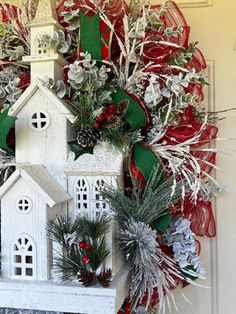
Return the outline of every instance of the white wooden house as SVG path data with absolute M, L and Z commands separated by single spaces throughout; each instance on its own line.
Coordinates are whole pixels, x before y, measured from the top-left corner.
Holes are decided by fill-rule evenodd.
M 38 46 L 37 41 L 38 35 L 45 34 L 53 36 L 55 30 L 61 28 L 55 15 L 55 0 L 40 0 L 36 17 L 31 26 L 31 56 L 23 58 L 31 65 L 31 84 L 10 110 L 9 114 L 17 117 L 16 126 L 16 161 L 17 169 L 0 189 L 1 207 L 1 254 L 0 307 L 39 310 L 93 314 L 115 314 L 123 302 L 128 290 L 127 280 L 127 271 L 121 270 L 114 278 L 111 288 L 84 288 L 75 283 L 64 285 L 53 280 L 52 273 L 53 254 L 52 245 L 46 235 L 47 222 L 58 214 L 68 212 L 73 215 L 85 214 L 92 218 L 99 213 L 106 212 L 110 210 L 106 202 L 99 196 L 98 189 L 105 183 L 115 185 L 122 182 L 123 156 L 103 145 L 96 147 L 93 155 L 85 154 L 74 162 L 74 154 L 70 152 L 67 142 L 75 137 L 73 125 L 75 118 L 68 109 L 65 103 L 52 92 L 43 86 L 38 79 L 43 78 L 47 75 L 55 80 L 63 78 L 63 67 L 68 63 L 53 49 Z M 107 236 L 111 252 L 110 257 L 106 263 L 107 267 L 111 267 L 115 274 L 120 268 L 120 263 L 114 241 L 115 227 L 112 225 L 112 232 Z
M 47 221 L 54 218 L 58 213 L 63 212 L 63 204 L 71 198 L 52 176 L 48 173 L 44 167 L 37 165 L 27 165 L 19 167 L 0 190 L 2 212 L 1 241 L 2 263 L 1 268 L 3 276 L 12 279 L 35 280 L 48 280 L 50 277 L 50 270 L 52 262 L 52 249 L 46 234 Z
M 68 181 L 68 193 L 73 196 L 71 201 L 69 203 L 69 212 L 76 217 L 78 215 L 86 215 L 94 219 L 102 213 L 110 214 L 110 207 L 99 193 L 99 190 L 105 185 L 109 185 L 115 187 L 118 185 L 122 186 L 123 178 L 123 155 L 118 151 L 105 143 L 104 143 L 95 147 L 93 154 L 85 154 L 81 156 L 75 161 L 74 158 L 74 153 L 70 153 L 65 168 L 65 172 L 67 173 Z M 118 271 L 121 265 L 121 260 L 116 239 L 115 237 L 117 226 L 113 224 L 110 232 L 107 236 L 107 240 L 111 252 L 106 262 L 106 267 L 112 269 L 114 274 Z

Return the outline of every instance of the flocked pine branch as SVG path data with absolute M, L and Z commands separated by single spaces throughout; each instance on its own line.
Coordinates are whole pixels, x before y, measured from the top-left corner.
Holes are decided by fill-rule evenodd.
M 160 174 L 159 167 L 156 167 L 153 172 L 148 181 L 144 191 L 138 189 L 133 194 L 131 198 L 126 196 L 121 188 L 107 187 L 101 191 L 101 195 L 108 201 L 117 218 L 117 220 L 121 222 L 132 218 L 148 224 L 153 222 L 163 215 L 169 212 L 169 207 L 181 200 L 183 196 L 188 189 L 186 180 L 180 180 L 176 182 L 173 177 L 167 179 L 157 187 L 157 183 L 160 179 Z

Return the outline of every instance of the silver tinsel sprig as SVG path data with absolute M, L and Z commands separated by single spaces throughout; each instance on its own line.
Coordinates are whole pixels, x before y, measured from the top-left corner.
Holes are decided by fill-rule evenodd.
M 119 236 L 119 240 L 121 247 L 124 251 L 132 272 L 132 277 L 130 291 L 130 297 L 133 309 L 135 309 L 144 296 L 146 300 L 146 310 L 149 307 L 154 290 L 157 289 L 160 302 L 159 303 L 159 313 L 165 313 L 166 302 L 170 309 L 170 298 L 176 307 L 172 292 L 172 288 L 176 285 L 174 278 L 186 279 L 183 274 L 173 259 L 165 254 L 161 249 L 157 241 L 157 232 L 144 223 L 133 219 L 130 219 L 122 225 Z
M 123 228 L 121 229 L 119 238 L 120 240 L 121 248 L 126 252 L 126 256 L 127 260 L 134 257 L 138 254 L 140 254 L 141 260 L 144 262 L 151 253 L 155 253 L 157 243 L 156 242 L 157 234 L 155 230 L 153 230 L 144 223 L 142 222 L 137 222 L 133 219 L 131 219 L 126 223 L 125 223 Z
M 212 201 L 219 193 L 224 192 L 228 192 L 226 186 L 220 186 L 215 182 L 208 180 L 204 182 L 203 182 L 200 190 L 199 193 L 200 198 L 205 201 Z

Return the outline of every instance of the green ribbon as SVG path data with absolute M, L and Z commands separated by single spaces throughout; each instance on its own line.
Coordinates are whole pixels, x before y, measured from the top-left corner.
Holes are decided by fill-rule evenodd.
M 159 165 L 159 179 L 157 183 L 156 181 L 156 187 L 160 186 L 164 181 L 164 177 L 162 169 L 162 164 L 161 160 L 151 149 L 146 146 L 145 146 L 140 143 L 136 143 L 134 146 L 134 162 L 139 171 L 141 172 L 147 182 L 149 179 L 154 167 L 158 165 Z M 170 213 L 166 213 L 168 214 L 162 216 L 155 221 L 154 220 L 153 224 L 157 230 L 161 232 L 165 232 L 172 218 L 172 214 Z
M 13 156 L 15 155 L 15 153 L 7 144 L 7 137 L 17 118 L 12 116 L 9 116 L 8 113 L 9 109 L 7 109 L 0 113 L 0 148 L 5 151 L 9 154 Z
M 168 227 L 170 222 L 172 218 L 172 214 L 171 213 L 167 213 L 169 214 L 164 215 L 159 218 L 153 223 L 156 229 L 161 232 L 165 232 Z
M 124 100 L 128 100 L 129 104 L 125 114 L 124 118 L 130 126 L 130 130 L 133 131 L 137 130 L 146 126 L 147 124 L 147 118 L 144 109 L 130 96 L 123 90 L 119 87 L 117 87 L 115 91 L 112 95 L 112 101 L 116 104 L 118 104 Z
M 103 60 L 102 53 L 101 35 L 100 30 L 100 18 L 98 13 L 93 16 L 94 17 L 90 17 L 81 11 L 80 12 L 80 44 L 83 52 L 87 52 L 91 54 L 92 58 L 93 59 L 98 60 Z
M 155 153 L 146 146 L 145 146 L 140 143 L 136 143 L 134 146 L 134 162 L 137 167 L 144 177 L 147 182 L 149 178 L 153 170 L 153 169 L 156 165 L 161 163 L 161 161 Z M 162 173 L 161 167 L 159 167 L 160 171 L 160 176 L 159 185 L 163 182 L 164 178 L 163 174 Z

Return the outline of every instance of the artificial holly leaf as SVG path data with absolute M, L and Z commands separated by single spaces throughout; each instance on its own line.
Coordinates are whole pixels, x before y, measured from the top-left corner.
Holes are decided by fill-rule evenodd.
M 158 231 L 165 232 L 172 218 L 172 214 L 168 213 L 168 214 L 162 216 L 155 221 L 154 224 L 155 227 Z
M 82 155 L 86 153 L 92 154 L 93 152 L 93 148 L 89 147 L 82 147 L 82 146 L 78 144 L 77 140 L 72 141 L 68 142 L 68 143 L 70 147 L 72 152 L 74 152 L 75 156 L 75 159 L 73 160 L 76 160 Z
M 0 113 L 0 148 L 5 151 L 9 154 L 13 156 L 15 155 L 15 153 L 7 144 L 7 137 L 17 118 L 13 116 L 9 116 L 8 113 L 9 109 L 7 109 Z

